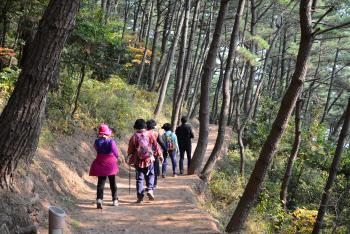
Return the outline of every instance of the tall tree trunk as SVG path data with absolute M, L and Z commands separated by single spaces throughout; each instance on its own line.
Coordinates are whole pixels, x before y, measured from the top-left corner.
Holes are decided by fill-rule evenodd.
M 157 20 L 155 29 L 154 34 L 152 50 L 152 55 L 151 55 L 149 71 L 148 80 L 148 89 L 150 92 L 153 85 L 155 72 L 156 58 L 157 58 L 158 44 L 160 32 L 162 17 L 162 11 L 163 13 L 162 4 L 163 0 L 157 0 Z
M 346 109 L 340 118 L 335 125 L 333 131 L 331 133 L 331 137 L 335 137 L 337 134 L 341 126 L 345 119 L 346 111 Z
M 218 83 L 217 83 L 215 92 L 213 100 L 211 115 L 212 117 L 211 123 L 214 124 L 215 124 L 217 118 L 218 112 L 219 93 L 221 92 L 221 86 L 223 82 L 224 73 L 225 57 L 226 47 L 225 47 L 221 57 L 220 53 L 219 52 L 220 67 L 220 71 Z
M 166 56 L 167 45 L 172 29 L 175 18 L 176 6 L 175 2 L 174 4 L 174 7 L 170 22 L 169 30 L 168 33 L 166 33 L 167 25 L 168 20 L 165 21 L 163 31 L 162 46 L 161 48 L 162 54 L 155 73 L 153 84 L 151 88 L 150 92 L 154 92 L 156 90 L 156 86 L 158 82 L 159 76 L 162 66 L 164 60 Z M 165 69 L 167 66 L 168 58 L 164 67 Z M 168 19 L 169 14 L 168 14 L 166 19 Z M 171 4 L 171 3 L 172 2 L 168 3 Z
M 130 0 L 126 0 L 125 7 L 124 23 L 122 34 L 121 41 L 123 41 L 125 36 L 126 26 L 128 17 L 130 10 L 131 6 L 130 8 Z M 119 52 L 117 63 L 120 63 L 121 54 Z
M 334 61 L 332 72 L 331 79 L 328 92 L 327 98 L 323 115 L 321 120 L 320 123 L 321 124 L 323 123 L 328 113 L 329 109 L 330 101 L 333 88 L 334 78 L 335 78 L 335 74 L 337 63 L 339 51 L 339 46 L 336 51 L 336 55 Z M 339 41 L 340 43 L 340 38 Z
M 200 5 L 201 1 L 200 0 L 196 0 L 196 1 L 191 27 L 191 32 L 189 40 L 189 43 L 186 56 L 184 68 L 183 73 L 183 81 L 178 98 L 177 102 L 180 107 L 180 108 L 177 114 L 178 118 L 178 122 L 179 124 L 182 113 L 182 108 L 186 108 L 185 103 L 186 102 L 187 102 L 186 98 L 186 94 L 188 86 L 189 80 L 189 70 L 192 63 L 192 52 L 196 33 L 197 29 L 197 25 L 198 17 L 200 9 Z
M 120 0 L 114 0 L 114 5 L 113 14 L 117 16 L 118 14 L 118 10 L 117 12 L 118 8 L 118 5 Z
M 139 37 L 139 41 L 142 42 L 142 40 L 144 37 L 144 33 L 146 26 L 147 22 L 146 18 L 147 20 L 147 13 L 148 5 L 150 0 L 146 0 L 145 6 L 143 12 L 141 23 L 141 25 Z M 153 14 L 152 17 L 153 19 Z
M 193 116 L 192 113 L 193 112 L 195 108 L 196 99 L 199 89 L 200 85 L 200 81 L 202 76 L 203 59 L 200 67 L 200 68 L 198 72 L 198 76 L 197 74 L 194 90 L 194 94 L 193 92 L 192 99 L 190 105 L 189 111 L 188 112 L 188 116 Z
M 106 11 L 107 1 L 108 0 L 101 0 L 101 10 L 102 12 L 101 23 L 104 24 L 105 20 Z
M 229 85 L 229 81 L 231 77 L 233 68 L 233 64 L 235 56 L 235 48 L 237 43 L 240 24 L 244 8 L 245 0 L 239 0 L 234 26 L 232 32 L 228 55 L 226 65 L 225 73 L 223 83 L 223 98 L 220 116 L 218 134 L 214 148 L 212 152 L 201 173 L 200 177 L 204 182 L 208 181 L 209 176 L 215 165 L 217 160 L 220 156 L 220 152 L 222 148 L 225 136 L 226 125 L 227 121 L 228 108 L 230 99 Z
M 216 63 L 217 54 L 221 43 L 221 35 L 223 30 L 227 12 L 228 4 L 229 0 L 221 0 L 220 8 L 212 41 L 204 67 L 204 71 L 201 84 L 200 110 L 199 109 L 200 116 L 199 120 L 200 124 L 199 136 L 197 146 L 194 153 L 188 173 L 189 175 L 197 174 L 200 169 L 206 150 L 208 142 L 209 126 L 209 104 L 211 85 Z
M 300 99 L 296 102 L 295 113 L 295 137 L 293 147 L 288 162 L 284 176 L 281 188 L 280 195 L 280 200 L 282 204 L 282 209 L 286 209 L 286 205 L 287 191 L 290 179 L 292 175 L 292 171 L 297 157 L 300 144 L 301 140 L 301 123 L 300 110 L 302 99 Z
M 348 136 L 350 123 L 350 99 L 349 99 L 347 108 L 346 113 L 344 124 L 341 131 L 338 141 L 337 147 L 334 155 L 332 164 L 330 170 L 328 179 L 325 187 L 320 206 L 318 211 L 318 215 L 315 223 L 314 224 L 314 228 L 312 234 L 317 234 L 320 232 L 325 214 L 328 206 L 328 201 L 331 195 L 331 190 L 333 186 L 335 180 L 343 149 L 346 138 Z
M 285 69 L 286 71 L 285 66 L 286 55 L 287 47 L 287 27 L 285 27 L 283 35 L 282 50 L 281 67 L 281 73 L 280 78 L 282 83 L 285 75 Z M 287 89 L 287 82 L 285 82 L 285 87 L 283 88 Z M 282 40 L 282 37 L 281 38 Z
M 190 8 L 190 0 L 186 0 L 185 3 L 185 16 L 184 21 L 181 38 L 181 42 L 180 49 L 178 57 L 178 62 L 176 68 L 177 68 L 177 72 L 173 100 L 173 108 L 171 120 L 172 132 L 174 132 L 177 126 L 177 122 L 179 110 L 181 106 L 182 105 L 178 105 L 178 97 L 182 86 L 183 78 L 184 71 L 182 70 L 184 69 L 185 55 L 187 43 L 188 27 Z
M 136 33 L 137 24 L 139 13 L 140 8 L 142 3 L 142 0 L 139 0 L 138 5 L 137 3 L 137 7 L 134 7 L 134 15 L 133 28 L 133 32 Z M 137 1 L 133 2 L 136 3 L 136 2 Z
M 80 93 L 82 85 L 84 81 L 85 73 L 85 69 L 88 57 L 88 51 L 86 51 L 85 60 L 82 65 L 81 70 L 81 78 L 77 88 L 76 95 L 76 97 L 73 112 L 72 110 L 71 117 L 73 120 L 74 116 L 74 115 L 77 109 L 78 109 L 78 105 Z
M 196 3 L 194 11 L 193 16 L 191 27 L 191 33 L 190 35 L 188 48 L 184 65 L 183 74 L 183 80 L 180 87 L 179 93 L 176 100 L 175 110 L 173 114 L 174 116 L 174 122 L 172 125 L 174 132 L 175 128 L 178 124 L 181 116 L 184 98 L 185 92 L 186 87 L 187 87 L 189 72 L 189 67 L 192 61 L 192 52 L 197 26 L 197 20 L 200 4 L 200 0 L 196 0 Z M 190 11 L 190 7 L 189 6 L 188 12 Z M 190 6 L 190 2 L 189 0 L 189 4 Z
M 157 119 L 161 111 L 165 97 L 166 92 L 170 75 L 171 70 L 174 58 L 175 52 L 180 34 L 181 30 L 182 32 L 182 27 L 184 19 L 183 15 L 184 11 L 185 10 L 183 10 L 180 16 L 177 26 L 177 30 L 175 35 L 173 39 L 172 48 L 170 52 L 169 53 L 169 61 L 167 67 L 166 72 L 163 78 L 164 80 L 164 82 L 161 89 L 158 101 L 156 108 L 154 112 L 155 119 Z
M 295 71 L 290 85 L 283 99 L 276 118 L 274 122 L 270 133 L 265 142 L 245 190 L 231 219 L 226 228 L 226 232 L 235 232 L 240 233 L 247 217 L 256 199 L 259 195 L 261 185 L 284 132 L 288 124 L 289 119 L 294 107 L 301 89 L 305 81 L 314 35 L 313 36 L 312 18 L 311 16 L 314 9 L 311 9 L 312 1 L 310 0 L 301 0 L 300 7 L 300 15 L 301 35 L 299 51 L 297 58 Z
M 141 81 L 141 76 L 142 78 L 145 62 L 147 55 L 149 43 L 150 34 L 152 23 L 154 7 L 154 0 L 153 0 L 151 4 L 150 15 L 149 26 L 147 34 L 146 41 L 145 49 L 142 61 L 140 65 L 137 81 L 136 85 L 139 86 Z
M 205 26 L 201 23 L 200 24 L 200 30 L 198 36 L 197 44 L 195 53 L 195 57 L 192 64 L 191 71 L 189 74 L 189 80 L 186 89 L 184 98 L 183 107 L 185 110 L 187 107 L 187 101 L 188 101 L 191 88 L 194 82 L 195 75 L 196 71 L 194 70 L 198 67 L 196 66 L 198 59 L 198 54 L 200 47 L 202 35 L 202 31 L 204 27 Z M 204 18 L 207 2 L 205 0 L 201 22 L 204 22 L 203 20 Z M 198 13 L 197 22 L 199 19 L 199 15 Z M 197 26 L 198 22 L 196 25 Z M 200 3 L 198 4 L 200 5 Z M 200 8 L 200 6 L 198 7 Z
M 197 102 L 194 106 L 194 109 L 193 110 L 189 116 L 189 119 L 193 119 L 195 117 L 198 110 L 198 109 L 200 102 L 200 98 L 199 96 Z
M 313 81 L 312 82 L 309 87 L 309 93 L 307 101 L 307 106 L 306 106 L 304 114 L 306 115 L 307 112 L 312 98 L 312 89 L 315 83 L 315 80 Z M 317 68 L 316 67 L 314 78 L 315 79 L 317 79 L 318 73 L 319 68 L 321 60 L 321 53 L 319 53 L 319 56 Z M 322 46 L 322 41 L 321 44 Z
M 5 44 L 7 31 L 7 22 L 8 24 L 7 14 L 10 8 L 13 1 L 9 0 L 7 0 L 5 5 L 4 6 L 2 10 L 2 19 L 1 19 L 3 22 L 3 29 L 1 39 L 1 44 L 0 44 L 2 48 L 5 48 Z M 2 59 L 0 59 L 0 72 L 4 71 L 3 70 L 4 63 Z
M 210 36 L 212 20 L 214 12 L 214 1 L 213 1 L 210 8 L 210 13 L 209 24 L 206 32 L 206 36 L 201 47 L 200 58 L 202 58 L 200 63 L 198 63 L 195 66 L 194 78 L 195 76 L 195 75 L 198 71 L 198 76 L 197 76 L 195 88 L 188 113 L 188 116 L 194 118 L 196 110 L 196 99 L 199 88 L 200 82 L 200 78 L 202 77 L 203 71 L 203 66 L 206 60 L 207 54 L 207 49 L 209 45 L 210 40 Z M 200 67 L 197 71 L 197 66 L 200 64 Z
M 106 26 L 108 23 L 111 10 L 113 2 L 112 4 L 112 1 L 114 0 L 107 0 L 106 11 L 105 20 L 104 22 Z
M 233 73 L 232 75 L 231 80 L 231 98 L 229 108 L 228 118 L 227 125 L 230 126 L 232 122 L 233 118 L 233 115 L 235 107 L 235 101 L 236 93 L 234 96 L 234 87 L 235 81 L 233 77 Z
M 43 117 L 46 104 L 46 98 L 54 73 L 57 68 L 64 45 L 70 33 L 74 29 L 75 19 L 82 1 L 80 0 L 51 0 L 43 16 L 27 60 L 18 79 L 16 86 L 9 100 L 0 117 L 0 169 L 1 183 L 3 187 L 9 187 L 11 182 L 11 177 L 16 167 L 18 162 L 22 157 L 26 159 L 30 162 L 35 152 L 41 131 Z
M 255 70 L 255 66 L 251 65 L 250 70 L 250 77 L 247 86 L 245 95 L 244 106 L 244 112 L 247 113 L 250 107 L 250 103 L 252 100 L 253 89 L 255 81 L 255 74 L 256 74 Z M 251 0 L 251 34 L 252 36 L 256 36 L 256 27 L 257 19 L 256 0 Z M 250 47 L 250 51 L 254 56 L 256 53 L 257 46 L 254 40 L 252 40 Z

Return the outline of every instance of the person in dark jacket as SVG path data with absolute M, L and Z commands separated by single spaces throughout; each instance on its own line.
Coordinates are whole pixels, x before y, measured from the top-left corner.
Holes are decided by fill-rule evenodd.
M 155 119 L 151 119 L 146 122 L 147 124 L 147 131 L 148 131 L 152 132 L 158 143 L 163 150 L 164 153 L 167 150 L 165 145 L 159 132 L 156 128 L 157 123 Z M 156 152 L 155 150 L 153 151 L 154 155 L 156 155 L 160 157 L 155 157 L 154 167 L 155 173 L 154 185 L 153 186 L 154 189 L 158 187 L 157 182 L 158 176 L 159 178 L 160 172 L 159 161 L 163 162 L 163 157 L 161 157 L 162 153 L 163 152 Z
M 191 138 L 195 138 L 193 132 L 191 128 L 187 123 L 187 117 L 183 116 L 181 119 L 182 125 L 178 126 L 175 132 L 177 136 L 178 140 L 180 155 L 179 168 L 180 166 L 180 174 L 184 174 L 184 169 L 183 167 L 184 155 L 186 151 L 188 161 L 188 165 L 187 169 L 189 169 L 191 161 L 191 148 L 192 150 L 191 143 Z

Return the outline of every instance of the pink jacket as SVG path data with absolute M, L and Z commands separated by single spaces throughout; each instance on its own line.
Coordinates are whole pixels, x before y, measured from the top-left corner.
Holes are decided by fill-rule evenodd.
M 116 159 L 119 155 L 114 140 L 110 138 L 104 139 L 106 138 L 100 138 L 96 140 L 94 145 L 95 149 L 98 153 L 96 158 L 92 164 L 90 170 L 89 176 L 106 176 L 113 175 L 117 174 L 119 170 Z

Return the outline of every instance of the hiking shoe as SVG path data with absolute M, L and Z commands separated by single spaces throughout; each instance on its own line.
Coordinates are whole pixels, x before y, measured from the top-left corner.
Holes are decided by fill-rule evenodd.
M 162 174 L 162 178 L 165 178 L 167 176 L 164 174 Z
M 150 201 L 154 201 L 154 199 L 153 190 L 149 190 L 147 193 L 147 197 L 148 196 Z
M 184 174 L 184 170 L 180 170 L 180 174 Z
M 173 177 L 177 177 L 177 174 L 173 174 Z
M 103 209 L 102 204 L 102 200 L 101 199 L 97 199 L 96 203 L 97 205 L 97 209 Z
M 153 188 L 154 189 L 158 188 L 158 185 L 154 185 Z
M 113 202 L 112 206 L 118 206 L 118 200 L 113 200 Z
M 142 204 L 143 202 L 144 201 L 138 198 L 137 200 L 137 204 L 138 203 Z

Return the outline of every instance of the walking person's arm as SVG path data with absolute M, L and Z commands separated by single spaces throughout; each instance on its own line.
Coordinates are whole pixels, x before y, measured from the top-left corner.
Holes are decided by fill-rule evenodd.
M 135 135 L 134 135 L 130 138 L 128 148 L 128 155 L 131 155 L 128 161 L 128 164 L 134 164 L 138 163 L 136 161 L 136 156 L 135 158 L 134 154 L 136 150 L 135 139 Z
M 194 134 L 191 127 L 189 127 L 190 133 L 190 138 L 194 138 Z
M 115 141 L 113 139 L 111 142 L 111 149 L 114 155 L 116 156 L 118 163 L 122 163 L 122 160 L 120 156 L 116 147 Z
M 172 136 L 176 145 L 177 150 L 176 148 L 177 154 L 179 154 L 179 147 L 176 134 L 174 133 L 173 132 Z
M 162 137 L 159 133 L 158 136 L 158 137 L 157 141 L 161 147 L 163 151 L 166 151 L 167 149 Z

